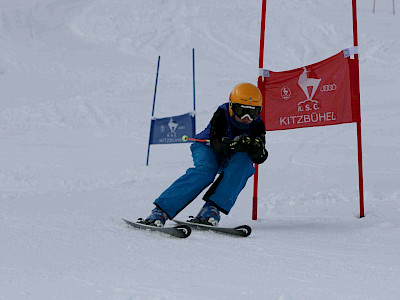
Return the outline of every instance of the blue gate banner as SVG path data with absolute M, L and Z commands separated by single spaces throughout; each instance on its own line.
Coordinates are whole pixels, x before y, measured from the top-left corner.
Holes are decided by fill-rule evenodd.
M 150 140 L 150 144 L 163 144 L 180 143 L 184 143 L 182 136 L 186 135 L 189 137 L 194 137 L 195 133 L 194 131 L 195 125 L 195 117 L 192 113 L 188 113 L 183 115 L 157 119 L 157 118 L 152 119 L 151 123 Z

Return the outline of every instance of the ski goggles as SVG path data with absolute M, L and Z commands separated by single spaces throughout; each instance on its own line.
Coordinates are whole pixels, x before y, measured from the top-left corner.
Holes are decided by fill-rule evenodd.
M 255 119 L 260 115 L 262 107 L 260 106 L 255 106 L 247 105 L 236 103 L 230 103 L 233 113 L 239 117 L 241 119 L 245 119 L 243 118 L 247 117 L 251 120 Z

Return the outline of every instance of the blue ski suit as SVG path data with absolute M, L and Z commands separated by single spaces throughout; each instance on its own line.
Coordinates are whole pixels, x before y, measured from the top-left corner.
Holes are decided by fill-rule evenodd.
M 225 103 L 218 108 L 206 129 L 197 135 L 196 138 L 201 139 L 210 139 L 210 143 L 195 142 L 191 145 L 191 149 L 194 167 L 188 169 L 184 175 L 179 178 L 154 201 L 154 204 L 166 213 L 171 220 L 183 209 L 189 204 L 208 186 L 212 183 L 214 183 L 202 198 L 206 201 L 210 201 L 223 213 L 228 214 L 235 203 L 239 194 L 246 184 L 248 179 L 255 173 L 253 163 L 262 163 L 267 159 L 268 153 L 265 149 L 265 126 L 259 115 L 254 121 L 249 124 L 243 124 L 236 121 L 229 113 L 229 103 Z M 257 138 L 262 141 L 262 148 L 241 152 L 225 153 L 221 150 L 222 138 L 227 138 L 231 139 L 245 134 L 253 139 Z M 217 180 L 213 182 L 218 172 L 220 175 Z

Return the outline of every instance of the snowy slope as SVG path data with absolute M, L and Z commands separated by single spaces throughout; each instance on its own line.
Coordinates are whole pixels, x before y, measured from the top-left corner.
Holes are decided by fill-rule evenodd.
M 358 197 L 356 128 L 354 124 L 268 133 L 269 160 L 260 167 L 259 221 L 251 221 L 252 179 L 243 191 L 230 215 L 223 218 L 221 225 L 250 224 L 254 233 L 244 240 L 205 232 L 194 232 L 186 241 L 127 228 L 121 218 L 135 219 L 148 214 L 156 197 L 191 165 L 189 145 L 152 146 L 149 167 L 145 163 L 157 58 L 161 54 L 161 66 L 155 115 L 159 117 L 185 113 L 192 110 L 191 48 L 196 48 L 197 127 L 199 132 L 206 125 L 217 107 L 226 100 L 232 87 L 242 81 L 255 82 L 257 78 L 261 0 L 198 1 L 124 0 L 0 0 L 0 299 L 274 299 L 278 300 L 319 299 L 400 299 L 400 223 L 399 219 L 400 129 L 398 96 L 400 59 L 400 17 L 392 15 L 391 1 L 378 1 L 376 14 L 372 15 L 372 1 L 358 1 L 366 218 L 358 219 Z M 270 0 L 267 4 L 265 67 L 277 71 L 295 68 L 324 59 L 352 45 L 351 0 Z M 181 212 L 181 218 L 197 213 L 203 202 L 198 200 Z

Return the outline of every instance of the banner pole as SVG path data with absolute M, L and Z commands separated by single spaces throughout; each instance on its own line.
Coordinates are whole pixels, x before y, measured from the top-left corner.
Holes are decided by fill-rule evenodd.
M 375 8 L 376 0 L 373 0 L 373 14 L 375 14 Z
M 263 0 L 262 3 L 261 21 L 260 40 L 259 63 L 259 69 L 263 68 L 264 52 L 265 30 L 266 10 L 266 6 L 267 0 Z M 258 200 L 258 188 L 259 168 L 258 164 L 255 164 L 254 184 L 253 187 L 253 199 L 252 216 L 252 220 L 257 220 Z M 263 83 L 262 77 L 260 75 L 258 78 L 258 87 L 261 91 L 263 96 L 263 106 L 264 108 L 265 101 Z M 264 115 L 262 111 L 261 114 L 263 121 L 264 119 Z
M 158 56 L 157 70 L 156 75 L 155 86 L 153 99 L 152 112 L 152 118 L 150 128 L 149 140 L 147 153 L 146 166 L 148 166 L 149 160 L 150 146 L 152 135 L 153 120 L 155 108 L 156 95 L 158 82 L 158 78 L 160 62 L 160 56 Z
M 156 77 L 154 93 L 153 99 L 152 114 L 152 118 L 154 115 L 155 108 L 156 96 L 158 82 L 158 78 L 160 62 L 160 56 L 158 56 L 158 61 L 157 66 Z
M 196 104 L 195 97 L 196 99 L 195 92 L 195 50 L 193 47 L 192 52 L 192 65 L 193 89 L 193 104 L 194 118 L 193 133 L 196 134 L 196 113 L 195 115 L 196 108 Z
M 362 149 L 361 118 L 360 96 L 359 71 L 359 61 L 358 54 L 355 54 L 354 57 L 357 65 L 356 72 L 356 83 L 355 81 L 356 86 L 358 95 L 357 96 L 358 100 L 357 105 L 357 134 L 358 156 L 358 162 L 359 180 L 360 214 L 360 218 L 365 217 L 364 210 L 364 196 L 363 173 Z M 353 25 L 353 32 L 354 46 L 358 48 L 357 18 L 357 9 L 356 0 L 352 0 Z

